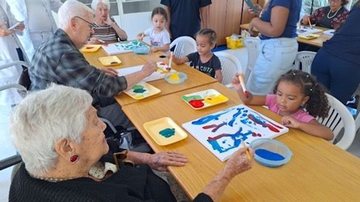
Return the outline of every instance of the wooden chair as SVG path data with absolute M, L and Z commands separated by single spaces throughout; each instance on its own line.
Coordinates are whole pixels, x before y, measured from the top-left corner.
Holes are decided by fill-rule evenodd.
M 335 145 L 345 150 L 350 147 L 355 137 L 355 123 L 354 119 L 351 114 L 345 106 L 338 100 L 334 97 L 329 94 L 326 94 L 329 102 L 330 107 L 329 114 L 326 118 L 318 118 L 318 122 L 328 127 L 333 131 L 334 137 L 332 141 Z

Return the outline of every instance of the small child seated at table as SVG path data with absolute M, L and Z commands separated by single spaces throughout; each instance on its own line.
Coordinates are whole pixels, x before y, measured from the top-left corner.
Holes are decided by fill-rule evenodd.
M 221 83 L 223 78 L 221 70 L 221 64 L 219 59 L 211 50 L 215 47 L 216 41 L 216 32 L 211 29 L 206 28 L 199 31 L 196 35 L 197 52 L 192 53 L 184 57 L 178 58 L 173 56 L 173 62 L 177 64 L 182 64 L 190 61 L 190 66 L 191 66 L 200 71 L 216 79 Z
M 255 105 L 264 105 L 268 106 L 270 110 L 282 116 L 281 122 L 286 126 L 292 128 L 297 128 L 311 135 L 319 137 L 328 140 L 333 140 L 333 133 L 329 128 L 319 123 L 314 117 L 319 117 L 323 118 L 327 117 L 329 110 L 329 104 L 323 87 L 308 73 L 297 70 L 290 70 L 279 78 L 274 88 L 274 94 L 270 94 L 265 96 L 255 96 L 248 92 L 244 93 L 239 80 L 237 73 L 232 82 L 232 83 L 244 104 Z
M 138 40 L 142 41 L 144 37 L 149 36 L 151 45 L 151 51 L 154 52 L 161 51 L 165 52 L 169 51 L 170 45 L 170 35 L 168 31 L 166 30 L 165 26 L 168 19 L 167 14 L 164 8 L 160 7 L 157 7 L 153 9 L 151 17 L 153 25 L 153 27 L 149 28 L 143 32 L 138 34 L 137 36 Z

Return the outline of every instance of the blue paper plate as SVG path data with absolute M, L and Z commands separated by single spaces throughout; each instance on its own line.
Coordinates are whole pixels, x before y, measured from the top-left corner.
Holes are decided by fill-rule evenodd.
M 253 149 L 254 153 L 254 157 L 257 162 L 265 166 L 270 167 L 277 167 L 285 164 L 288 163 L 291 158 L 292 154 L 292 153 L 288 147 L 284 144 L 276 140 L 264 138 L 265 139 L 258 139 L 251 142 L 250 147 Z

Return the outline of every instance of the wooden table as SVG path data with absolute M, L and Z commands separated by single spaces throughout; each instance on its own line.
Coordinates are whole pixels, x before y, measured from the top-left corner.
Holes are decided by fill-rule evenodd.
M 110 66 L 115 69 L 127 67 L 132 66 L 140 65 L 144 64 L 144 62 L 143 58 L 139 57 L 135 54 L 131 52 L 127 53 L 124 53 L 116 55 L 121 61 L 121 64 L 116 66 Z M 98 58 L 101 57 L 107 56 L 106 52 L 101 48 L 97 51 L 92 53 L 83 53 L 84 56 L 89 63 L 94 66 L 99 68 L 103 68 L 106 66 L 104 66 L 99 62 Z
M 318 38 L 309 40 L 305 39 L 304 39 L 297 37 L 297 40 L 298 42 L 313 46 L 320 47 L 322 47 L 323 43 L 324 42 L 330 39 L 331 37 L 322 33 L 319 33 L 320 36 Z M 249 29 L 249 24 L 243 24 L 239 26 L 241 27 L 239 28 L 247 30 Z M 315 26 L 315 28 L 320 29 L 324 31 L 328 30 L 327 28 L 319 27 Z
M 313 137 L 298 130 L 290 129 L 290 131 L 276 139 L 286 144 L 293 151 L 293 156 L 290 162 L 282 167 L 274 168 L 269 168 L 262 166 L 255 162 L 251 170 L 235 177 L 222 196 L 221 201 L 358 201 L 360 196 L 360 159 L 346 152 L 322 139 Z M 217 83 L 213 83 L 208 85 L 190 89 L 137 103 L 124 106 L 123 110 L 143 136 L 155 152 L 175 150 L 184 154 L 189 158 L 189 163 L 183 167 L 171 167 L 170 171 L 191 198 L 195 197 L 219 171 L 224 167 L 224 163 L 220 161 L 194 138 L 190 134 L 186 139 L 168 146 L 159 146 L 152 140 L 143 127 L 145 122 L 168 116 L 172 118 L 178 125 L 200 117 L 241 103 L 236 93 Z M 222 104 L 201 110 L 193 110 L 181 99 L 182 95 L 203 90 L 210 88 L 216 89 L 230 99 L 227 103 Z M 281 121 L 279 116 L 262 107 L 254 107 L 252 108 L 277 121 Z

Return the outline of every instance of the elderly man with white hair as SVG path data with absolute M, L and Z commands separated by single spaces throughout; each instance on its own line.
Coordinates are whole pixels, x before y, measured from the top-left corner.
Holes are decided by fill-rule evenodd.
M 108 0 L 93 0 L 91 4 L 91 8 L 94 10 L 95 14 L 95 21 L 96 27 L 94 27 L 94 32 L 93 36 L 90 41 L 92 43 L 112 43 L 120 41 L 124 41 L 127 40 L 127 35 L 125 31 L 119 27 L 115 21 L 111 18 L 109 14 L 110 10 L 110 4 Z
M 14 177 L 10 189 L 9 202 L 36 201 L 102 201 L 106 202 L 117 201 L 153 201 L 172 202 L 176 200 L 166 182 L 153 173 L 152 169 L 164 171 L 170 166 L 185 166 L 187 159 L 184 155 L 173 151 L 162 152 L 156 154 L 140 153 L 130 151 L 121 155 L 115 154 L 111 162 L 99 160 L 102 156 L 108 153 L 109 147 L 105 140 L 104 132 L 105 124 L 96 116 L 96 109 L 91 106 L 92 98 L 86 91 L 79 89 L 64 86 L 54 85 L 47 89 L 30 94 L 16 107 L 10 122 L 11 132 L 13 141 L 24 162 Z M 217 201 L 233 177 L 251 168 L 252 161 L 247 157 L 244 147 L 229 159 L 224 167 L 193 201 Z M 124 158 L 135 163 L 137 166 L 121 163 Z
M 156 65 L 150 62 L 144 65 L 141 71 L 124 76 L 118 76 L 114 69 L 108 68 L 98 69 L 88 63 L 85 58 L 79 50 L 89 39 L 93 31 L 94 25 L 94 15 L 92 10 L 84 4 L 74 0 L 67 0 L 60 8 L 58 12 L 59 20 L 59 28 L 51 39 L 42 45 L 36 52 L 32 61 L 32 66 L 29 70 L 29 74 L 31 82 L 31 90 L 45 89 L 49 84 L 53 83 L 65 85 L 83 89 L 88 91 L 94 99 L 94 106 L 97 106 L 99 116 L 109 119 L 114 125 L 126 128 L 132 127 L 132 125 L 113 98 L 117 94 L 131 87 L 152 73 L 156 70 Z

